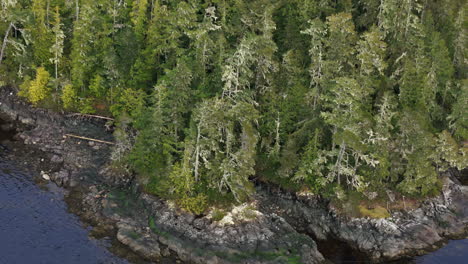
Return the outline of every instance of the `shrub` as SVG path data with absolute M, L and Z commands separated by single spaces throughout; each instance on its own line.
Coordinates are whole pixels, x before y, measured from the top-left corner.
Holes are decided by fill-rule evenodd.
M 36 77 L 34 80 L 30 81 L 26 79 L 25 81 L 21 86 L 19 95 L 27 98 L 29 102 L 36 106 L 42 101 L 50 96 L 51 90 L 52 89 L 48 86 L 50 78 L 50 74 L 43 67 L 39 67 L 36 71 Z
M 61 99 L 63 104 L 63 107 L 68 110 L 74 109 L 76 107 L 77 95 L 76 91 L 70 83 L 63 88 L 62 93 Z
M 114 116 L 118 116 L 123 113 L 127 113 L 133 118 L 140 117 L 144 108 L 145 104 L 145 95 L 144 91 L 138 90 L 129 89 L 125 89 L 120 95 L 115 103 L 111 106 L 110 110 Z
M 256 218 L 257 217 L 257 213 L 255 209 L 251 206 L 248 206 L 242 210 L 241 215 L 244 219 L 251 220 Z
M 96 110 L 93 106 L 93 102 L 95 101 L 91 98 L 86 98 L 81 101 L 80 109 L 79 107 L 79 109 L 82 114 L 93 114 L 97 111 Z
M 363 205 L 359 205 L 359 210 L 361 214 L 361 215 L 366 216 L 372 218 L 385 218 L 390 217 L 388 210 L 380 206 L 376 206 L 376 207 L 372 209 L 368 209 L 364 206 Z
M 219 221 L 223 219 L 226 215 L 226 213 L 225 212 L 221 210 L 215 209 L 214 211 L 213 209 L 212 216 L 212 220 L 215 221 Z
M 206 210 L 208 206 L 207 199 L 206 195 L 202 194 L 198 194 L 195 196 L 186 196 L 181 198 L 177 200 L 178 205 L 183 209 L 196 215 L 200 215 Z

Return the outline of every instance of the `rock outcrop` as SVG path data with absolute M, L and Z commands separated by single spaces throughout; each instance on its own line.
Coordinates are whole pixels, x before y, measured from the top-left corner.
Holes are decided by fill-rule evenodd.
M 353 248 L 365 254 L 373 261 L 391 260 L 407 256 L 419 255 L 436 249 L 443 242 L 450 238 L 465 238 L 468 231 L 468 197 L 467 186 L 462 186 L 452 174 L 456 172 L 450 172 L 443 175 L 444 184 L 442 194 L 436 197 L 427 199 L 419 208 L 405 212 L 394 211 L 390 217 L 382 219 L 358 218 L 349 218 L 338 215 L 325 201 L 320 201 L 313 197 L 303 196 L 297 196 L 289 194 L 278 194 L 273 195 L 265 191 L 259 191 L 263 194 L 262 207 L 263 211 L 273 211 L 279 214 L 299 232 L 310 234 L 321 240 L 332 238 L 345 242 Z

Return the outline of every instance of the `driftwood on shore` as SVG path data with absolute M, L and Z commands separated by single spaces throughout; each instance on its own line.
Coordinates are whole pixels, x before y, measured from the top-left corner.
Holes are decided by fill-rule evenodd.
M 66 134 L 63 136 L 68 137 L 74 138 L 90 141 L 101 143 L 102 143 L 110 145 L 115 145 L 115 143 L 107 141 L 96 139 L 86 137 L 70 134 Z
M 69 116 L 74 116 L 83 117 L 94 118 L 107 120 L 112 121 L 114 121 L 114 119 L 109 117 L 102 116 L 96 115 L 85 114 L 77 113 L 73 113 L 68 115 Z

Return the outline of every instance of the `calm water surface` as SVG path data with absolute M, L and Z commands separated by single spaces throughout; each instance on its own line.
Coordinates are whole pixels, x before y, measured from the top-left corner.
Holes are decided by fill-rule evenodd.
M 30 175 L 23 172 L 2 159 L 1 155 L 4 150 L 0 149 L 0 264 L 42 263 L 46 264 L 103 263 L 129 263 L 111 254 L 107 249 L 110 245 L 110 240 L 99 240 L 93 239 L 88 236 L 90 230 L 83 226 L 78 217 L 67 212 L 67 207 L 63 199 L 64 193 L 52 183 L 41 188 L 33 182 Z
M 420 257 L 415 260 L 415 263 L 420 264 L 468 264 L 468 238 L 463 240 L 454 240 L 450 241 L 446 246 L 430 254 Z

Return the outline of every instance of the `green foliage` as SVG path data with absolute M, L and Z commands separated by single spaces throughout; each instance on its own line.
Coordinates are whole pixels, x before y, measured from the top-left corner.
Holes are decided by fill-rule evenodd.
M 443 165 L 441 168 L 445 170 L 451 167 L 455 167 L 459 170 L 463 170 L 464 168 L 468 167 L 468 149 L 465 147 L 460 147 L 447 130 L 443 130 L 438 136 L 437 141 L 437 152 Z
M 193 139 L 190 143 L 190 151 L 186 153 L 186 158 L 191 157 L 195 157 L 191 160 L 194 176 L 196 181 L 200 180 L 205 182 L 210 189 L 216 189 L 221 192 L 230 191 L 234 196 L 237 201 L 245 201 L 253 191 L 253 187 L 249 179 L 255 172 L 254 167 L 255 163 L 256 145 L 258 138 L 256 130 L 253 124 L 257 117 L 257 112 L 253 106 L 243 102 L 235 103 L 225 99 L 215 99 L 211 101 L 205 101 L 199 108 L 195 116 L 196 128 L 193 132 Z
M 361 69 L 364 73 L 368 75 L 372 73 L 376 70 L 379 74 L 384 75 L 384 72 L 387 67 L 387 64 L 385 60 L 385 52 L 388 45 L 383 41 L 384 37 L 382 33 L 374 26 L 369 32 L 365 32 L 362 37 L 358 44 L 358 50 L 359 54 L 357 56 L 361 63 Z
M 405 165 L 404 177 L 403 181 L 398 184 L 398 189 L 413 196 L 434 194 L 438 192 L 440 188 L 440 182 L 436 170 L 432 164 L 437 158 L 434 151 L 436 144 L 434 137 L 429 131 L 430 125 L 425 114 L 409 110 L 404 112 L 399 121 L 402 132 L 400 140 L 401 148 L 401 152 L 406 154 L 403 158 Z
M 466 106 L 468 102 L 468 79 L 464 79 L 460 85 L 460 89 L 456 97 L 456 101 L 453 105 L 452 112 L 448 117 L 449 121 L 449 126 L 454 133 L 459 139 L 464 140 L 468 139 L 468 109 Z
M 215 209 L 212 213 L 212 220 L 215 221 L 219 221 L 223 219 L 226 215 L 226 213 L 225 212 L 221 210 Z
M 83 114 L 93 114 L 97 111 L 96 110 L 93 106 L 93 102 L 95 101 L 91 98 L 82 98 L 79 105 L 79 112 Z
M 148 1 L 146 0 L 138 0 L 133 2 L 133 9 L 131 13 L 131 21 L 133 22 L 135 29 L 136 34 L 141 38 L 143 38 L 144 32 L 145 34 L 144 29 L 147 18 Z
M 41 65 L 49 63 L 49 59 L 53 57 L 51 53 L 51 50 L 53 35 L 49 29 L 47 24 L 46 17 L 48 16 L 47 11 L 47 2 L 44 0 L 32 0 L 32 6 L 33 22 L 29 25 L 31 32 L 33 43 L 32 42 L 34 57 L 36 63 Z
M 28 99 L 29 102 L 36 106 L 41 102 L 50 96 L 51 89 L 49 85 L 50 75 L 43 67 L 39 67 L 36 71 L 36 77 L 34 80 L 30 81 L 26 79 L 22 86 L 21 90 L 20 95 Z
M 145 93 L 140 90 L 135 90 L 128 88 L 129 89 L 124 89 L 120 95 L 117 100 L 111 107 L 111 111 L 114 116 L 119 116 L 125 113 L 129 115 L 130 117 L 135 118 L 142 116 L 142 111 L 144 110 L 145 100 Z M 102 84 L 101 77 L 97 76 L 94 80 L 90 89 L 98 92 Z
M 177 200 L 178 203 L 180 207 L 196 215 L 201 215 L 207 208 L 208 207 L 206 195 L 202 194 L 197 194 L 197 195 L 193 197 L 187 196 L 183 196 Z
M 360 213 L 364 216 L 366 216 L 372 218 L 385 218 L 390 217 L 388 210 L 380 206 L 378 206 L 375 208 L 369 209 L 364 206 L 360 205 L 359 208 Z
M 49 59 L 55 66 L 55 78 L 57 79 L 59 74 L 58 71 L 58 66 L 62 59 L 63 53 L 65 35 L 62 29 L 63 25 L 61 22 L 61 20 L 58 6 L 56 6 L 54 14 L 54 21 L 52 21 L 52 32 L 54 35 L 53 40 L 54 38 L 54 44 L 51 46 L 50 51 L 52 53 L 53 57 Z
M 77 100 L 78 98 L 76 91 L 73 86 L 74 85 L 69 84 L 67 85 L 65 85 L 62 91 L 62 95 L 61 98 L 63 105 L 64 109 L 68 110 L 72 110 L 75 109 Z
M 206 195 L 202 194 L 196 194 L 194 189 L 195 187 L 195 180 L 186 161 L 184 165 L 176 164 L 173 167 L 172 171 L 169 176 L 170 181 L 171 185 L 171 191 L 180 207 L 194 214 L 199 215 L 203 213 L 207 208 L 207 199 Z
M 294 180 L 299 181 L 306 183 L 309 188 L 315 193 L 319 193 L 326 183 L 326 181 L 323 177 L 322 171 L 326 161 L 326 158 L 323 157 L 319 147 L 319 131 L 320 130 L 316 129 L 313 137 L 308 144 L 301 160 L 301 164 L 298 170 L 295 175 Z
M 95 98 L 101 98 L 106 95 L 105 93 L 104 80 L 101 75 L 97 75 L 92 79 L 91 80 L 89 85 L 89 89 L 90 95 L 91 95 Z M 121 103 L 126 105 L 127 109 L 131 103 L 136 103 L 137 99 L 134 98 L 139 96 L 134 94 L 127 90 L 124 90 L 122 96 L 121 94 L 120 100 L 117 104 Z M 114 113 L 114 115 L 118 116 L 118 113 Z M 121 106 L 124 107 L 125 109 L 125 106 Z M 126 98 L 129 97 L 131 98 Z
M 203 214 L 208 206 L 247 201 L 251 197 L 257 180 L 275 184 L 292 191 L 307 190 L 333 199 L 352 200 L 352 192 L 361 195 L 370 192 L 398 191 L 404 195 L 420 196 L 436 194 L 440 188 L 439 172 L 449 168 L 466 169 L 466 141 L 468 137 L 466 62 L 466 4 L 459 0 L 435 1 L 391 0 L 381 1 L 361 0 L 357 1 L 305 0 L 277 1 L 269 0 L 203 1 L 129 0 L 122 4 L 112 1 L 80 0 L 78 11 L 75 5 L 61 1 L 5 1 L 0 12 L 0 35 L 6 40 L 0 60 L 1 84 L 19 86 L 19 94 L 37 106 L 56 105 L 59 97 L 65 110 L 112 115 L 115 119 L 115 144 L 111 157 L 115 164 L 136 173 L 137 179 L 147 192 L 172 200 L 180 207 L 195 214 Z

